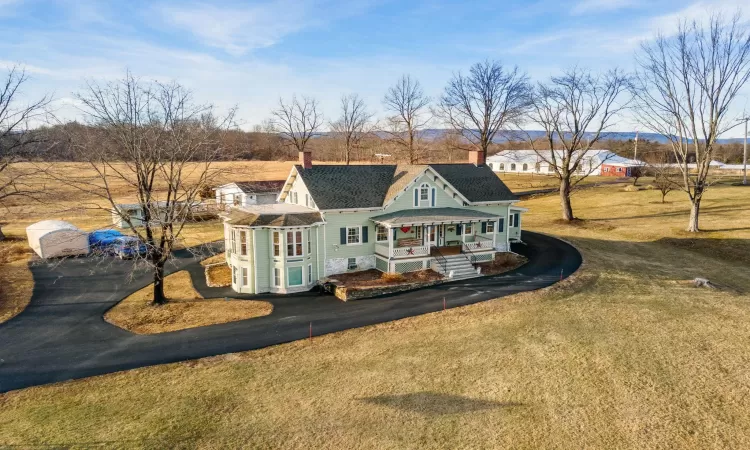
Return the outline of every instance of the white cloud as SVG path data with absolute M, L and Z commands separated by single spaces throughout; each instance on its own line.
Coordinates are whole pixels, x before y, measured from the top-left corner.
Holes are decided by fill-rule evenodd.
M 640 4 L 640 2 L 635 0 L 582 0 L 575 4 L 571 11 L 572 15 L 594 14 L 603 13 L 636 6 Z

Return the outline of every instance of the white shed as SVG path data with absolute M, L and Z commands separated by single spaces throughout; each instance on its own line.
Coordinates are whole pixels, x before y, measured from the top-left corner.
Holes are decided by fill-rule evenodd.
M 89 253 L 88 233 L 79 229 L 70 223 L 59 220 L 44 220 L 31 225 L 26 228 L 29 245 L 41 258 L 50 258 L 54 257 L 84 255 Z

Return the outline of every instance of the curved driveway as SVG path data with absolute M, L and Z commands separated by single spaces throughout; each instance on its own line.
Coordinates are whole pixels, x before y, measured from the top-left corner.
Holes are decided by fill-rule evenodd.
M 131 262 L 90 258 L 78 258 L 52 263 L 38 261 L 30 266 L 36 281 L 31 303 L 22 313 L 0 326 L 0 392 L 32 386 L 135 368 L 261 348 L 308 337 L 310 321 L 315 336 L 441 310 L 444 297 L 449 307 L 465 305 L 551 285 L 576 271 L 582 262 L 580 254 L 570 245 L 549 236 L 524 231 L 525 245 L 514 246 L 514 251 L 526 255 L 530 262 L 516 270 L 499 275 L 451 282 L 423 289 L 377 298 L 343 303 L 333 297 L 307 293 L 287 296 L 275 295 L 250 296 L 237 294 L 226 288 L 207 288 L 201 268 L 188 252 L 178 253 L 168 272 L 184 269 L 190 270 L 197 289 L 207 298 L 228 295 L 237 298 L 261 298 L 274 303 L 274 311 L 270 316 L 155 335 L 136 335 L 104 322 L 102 315 L 124 297 L 150 283 L 150 274 L 139 270 L 130 279 Z

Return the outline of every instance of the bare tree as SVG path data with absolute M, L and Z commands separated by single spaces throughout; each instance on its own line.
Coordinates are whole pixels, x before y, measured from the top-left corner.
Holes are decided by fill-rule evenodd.
M 661 194 L 661 203 L 665 203 L 665 197 L 671 192 L 680 187 L 680 181 L 679 170 L 676 165 L 669 162 L 669 159 L 665 153 L 660 153 L 652 157 L 652 161 L 648 163 L 645 169 L 646 173 L 654 177 L 654 184 Z
M 90 206 L 101 208 L 118 215 L 147 247 L 147 252 L 143 260 L 153 271 L 154 286 L 153 303 L 160 304 L 167 302 L 163 286 L 165 267 L 186 224 L 190 221 L 195 205 L 199 203 L 201 191 L 219 171 L 213 164 L 221 155 L 225 133 L 233 124 L 234 109 L 221 119 L 214 116 L 213 106 L 193 104 L 192 93 L 176 83 L 143 82 L 128 73 L 123 79 L 102 85 L 90 81 L 77 97 L 86 120 L 93 127 L 87 127 L 89 134 L 73 136 L 76 149 L 93 170 L 94 176 L 74 176 L 69 180 L 72 186 L 94 195 L 103 201 Z M 136 204 L 142 215 L 137 217 L 118 205 L 117 195 L 137 198 Z
M 457 72 L 450 80 L 437 106 L 437 113 L 448 125 L 471 143 L 473 147 L 483 153 L 485 158 L 496 134 L 509 124 L 516 124 L 529 110 L 532 90 L 527 77 L 515 67 L 508 71 L 497 61 L 484 61 L 473 65 L 470 69 L 468 77 Z
M 750 76 L 750 34 L 738 15 L 728 22 L 720 16 L 712 16 L 707 26 L 696 22 L 680 24 L 677 34 L 673 36 L 659 35 L 653 42 L 642 45 L 642 51 L 637 58 L 638 69 L 633 91 L 637 101 L 638 116 L 643 125 L 667 138 L 682 175 L 681 190 L 687 193 L 691 203 L 691 211 L 687 231 L 698 232 L 701 200 L 708 186 L 707 180 L 717 138 L 723 133 L 737 125 L 736 117 L 730 117 L 730 106 Z M 691 156 L 696 160 L 694 170 L 688 163 Z
M 429 114 L 428 106 L 430 101 L 429 97 L 425 95 L 420 83 L 409 75 L 403 75 L 394 86 L 390 87 L 383 100 L 384 105 L 392 114 L 387 121 L 390 126 L 385 130 L 396 144 L 406 150 L 410 164 L 416 164 L 420 158 L 419 135 L 421 129 L 428 123 L 431 118 Z
M 559 180 L 559 192 L 563 220 L 570 221 L 574 219 L 570 196 L 574 188 L 605 161 L 591 151 L 604 136 L 606 132 L 614 123 L 614 119 L 629 102 L 622 98 L 629 88 L 629 78 L 619 70 L 612 70 L 603 75 L 593 75 L 584 69 L 572 68 L 559 77 L 552 77 L 548 84 L 539 83 L 533 98 L 530 120 L 543 128 L 545 137 L 544 145 L 540 145 L 528 135 L 528 141 L 541 160 L 553 168 L 553 173 Z
M 344 141 L 345 163 L 350 164 L 353 149 L 359 146 L 363 139 L 370 130 L 370 126 L 372 115 L 367 109 L 363 99 L 356 94 L 351 94 L 341 96 L 341 117 L 335 122 L 331 123 L 331 130 Z
M 279 107 L 272 112 L 272 121 L 274 127 L 288 143 L 294 147 L 299 152 L 305 151 L 309 142 L 323 123 L 323 116 L 319 109 L 318 103 L 315 99 L 303 96 L 300 102 L 295 94 L 290 103 L 285 103 L 283 99 L 279 99 Z
M 12 197 L 24 197 L 36 199 L 43 188 L 39 180 L 44 171 L 42 167 L 27 162 L 38 156 L 40 137 L 40 132 L 30 129 L 34 121 L 42 118 L 46 113 L 46 108 L 52 99 L 48 96 L 44 96 L 40 99 L 24 104 L 21 99 L 21 91 L 24 85 L 28 81 L 28 77 L 22 68 L 14 66 L 7 73 L 0 85 L 0 204 L 4 204 L 6 200 Z M 0 240 L 4 239 L 0 223 Z

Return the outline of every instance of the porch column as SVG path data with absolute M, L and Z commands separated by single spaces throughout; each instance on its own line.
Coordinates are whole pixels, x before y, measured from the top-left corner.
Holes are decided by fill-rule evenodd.
M 466 236 L 465 232 L 465 228 L 466 224 L 462 223 L 461 224 L 461 237 L 462 243 L 466 244 L 465 243 L 465 236 Z
M 496 244 L 498 220 L 496 218 L 495 221 L 493 228 L 493 251 L 496 247 Z
M 388 255 L 389 259 L 393 256 L 393 229 L 389 226 L 387 226 L 388 238 L 388 245 L 389 251 Z

